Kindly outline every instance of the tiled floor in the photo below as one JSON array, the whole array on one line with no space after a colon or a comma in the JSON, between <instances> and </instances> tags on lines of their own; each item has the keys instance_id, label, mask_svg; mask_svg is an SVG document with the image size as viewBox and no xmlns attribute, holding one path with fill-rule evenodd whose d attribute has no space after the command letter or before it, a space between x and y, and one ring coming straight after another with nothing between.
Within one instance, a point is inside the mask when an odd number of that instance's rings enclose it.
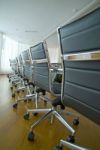
<instances>
[{"instance_id":1,"label":"tiled floor","mask_svg":"<svg viewBox=\"0 0 100 150\"><path fill-rule=\"evenodd\" d=\"M27 104L22 102L19 105L17 111L13 110L12 106L15 100L11 98L11 94L10 87L8 80L9 79L5 76L1 75L0 78L0 150L54 150L55 146L59 143L60 139L66 139L69 134L68 130L66 130L64 126L57 120L55 119L53 124L50 124L50 119L48 119L39 125L35 130L35 138L34 142L29 142L27 139L27 135L31 125L43 115L41 114L40 114L36 117L31 115L31 117L29 121L24 120L23 117L24 112L25 114L26 107L34 107L31 102ZM80 123L78 127L76 129L76 143L85 147L87 147L91 149L92 150L100 150L100 127L83 116L81 114L80 119ZM66 119L71 123L72 122L72 118L66 115ZM40 102L39 105L44 106L42 102ZM64 150L68 150L68 148L64 148ZM69 110L71 109L66 109Z\"/></svg>"}]
</instances>

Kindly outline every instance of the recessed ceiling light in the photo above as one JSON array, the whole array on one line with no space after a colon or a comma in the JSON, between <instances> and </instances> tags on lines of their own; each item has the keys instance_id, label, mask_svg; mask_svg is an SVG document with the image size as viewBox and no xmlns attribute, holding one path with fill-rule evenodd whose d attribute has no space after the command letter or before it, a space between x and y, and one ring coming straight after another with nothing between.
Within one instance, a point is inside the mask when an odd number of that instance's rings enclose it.
<instances>
[{"instance_id":1,"label":"recessed ceiling light","mask_svg":"<svg viewBox=\"0 0 100 150\"><path fill-rule=\"evenodd\" d=\"M76 12L79 10L76 8L75 8L71 11Z\"/></svg>"},{"instance_id":2,"label":"recessed ceiling light","mask_svg":"<svg viewBox=\"0 0 100 150\"><path fill-rule=\"evenodd\" d=\"M39 31L35 30L25 30L26 33L37 33Z\"/></svg>"}]
</instances>

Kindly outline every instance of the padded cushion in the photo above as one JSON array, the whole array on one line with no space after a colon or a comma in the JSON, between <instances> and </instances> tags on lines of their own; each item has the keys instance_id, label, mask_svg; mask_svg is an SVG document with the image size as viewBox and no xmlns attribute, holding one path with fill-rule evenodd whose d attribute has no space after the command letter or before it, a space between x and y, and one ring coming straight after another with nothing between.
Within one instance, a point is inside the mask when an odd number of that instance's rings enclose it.
<instances>
[{"instance_id":1,"label":"padded cushion","mask_svg":"<svg viewBox=\"0 0 100 150\"><path fill-rule=\"evenodd\" d=\"M23 51L22 56L23 54L23 58L25 62L23 67L24 69L23 68L24 73L24 77L27 79L32 80L32 75L33 71L30 63L28 62L26 62L26 60L30 60L29 51L30 50L25 50L27 51Z\"/></svg>"},{"instance_id":2,"label":"padded cushion","mask_svg":"<svg viewBox=\"0 0 100 150\"><path fill-rule=\"evenodd\" d=\"M61 107L61 109L65 109L64 105L61 103L61 97L57 97L56 99L52 100L52 105L53 107L57 107L59 104Z\"/></svg>"},{"instance_id":3,"label":"padded cushion","mask_svg":"<svg viewBox=\"0 0 100 150\"><path fill-rule=\"evenodd\" d=\"M98 61L93 60L91 61L64 61L64 74L65 72L64 81L64 92L63 94L64 96L62 101L64 105L69 106L73 108L86 116L90 119L99 124L100 124L100 63L99 59ZM100 50L100 8L82 18L59 29L61 47L63 55L81 52L86 52Z\"/></svg>"},{"instance_id":4,"label":"padded cushion","mask_svg":"<svg viewBox=\"0 0 100 150\"><path fill-rule=\"evenodd\" d=\"M23 64L22 56L20 54L18 58L20 64Z\"/></svg>"},{"instance_id":5,"label":"padded cushion","mask_svg":"<svg viewBox=\"0 0 100 150\"><path fill-rule=\"evenodd\" d=\"M27 63L27 64L24 65L24 77L32 81L32 75L33 71L31 65Z\"/></svg>"},{"instance_id":6,"label":"padded cushion","mask_svg":"<svg viewBox=\"0 0 100 150\"><path fill-rule=\"evenodd\" d=\"M12 59L14 60L10 60L10 65L12 69L15 73L18 73L18 63L17 59Z\"/></svg>"},{"instance_id":7,"label":"padded cushion","mask_svg":"<svg viewBox=\"0 0 100 150\"><path fill-rule=\"evenodd\" d=\"M69 24L70 25L65 25L64 27L60 28L61 44L63 54L76 52L80 52L92 50L100 49L100 39L99 41L100 37L100 8L96 10L92 13L82 18L81 19Z\"/></svg>"},{"instance_id":8,"label":"padded cushion","mask_svg":"<svg viewBox=\"0 0 100 150\"><path fill-rule=\"evenodd\" d=\"M24 61L27 60L29 60L29 50L26 50L22 52L23 57Z\"/></svg>"},{"instance_id":9,"label":"padded cushion","mask_svg":"<svg viewBox=\"0 0 100 150\"><path fill-rule=\"evenodd\" d=\"M45 89L43 90L49 91L49 73L48 64L46 63L33 63L33 73L32 78L35 84L36 85L40 88ZM46 56L44 47L43 43L38 43L40 44L36 45L35 46L30 48L31 56L32 56L32 60L35 60L46 59Z\"/></svg>"},{"instance_id":10,"label":"padded cushion","mask_svg":"<svg viewBox=\"0 0 100 150\"><path fill-rule=\"evenodd\" d=\"M53 84L52 82L52 87L51 88L55 95L56 94L61 94L61 83L54 82Z\"/></svg>"},{"instance_id":11,"label":"padded cushion","mask_svg":"<svg viewBox=\"0 0 100 150\"><path fill-rule=\"evenodd\" d=\"M44 49L43 43L39 43L39 44L34 46L30 48L31 56L32 56L32 60L43 59L47 58L46 57L46 55Z\"/></svg>"},{"instance_id":12,"label":"padded cushion","mask_svg":"<svg viewBox=\"0 0 100 150\"><path fill-rule=\"evenodd\" d=\"M19 75L23 76L23 68L21 67L19 68L18 69Z\"/></svg>"},{"instance_id":13,"label":"padded cushion","mask_svg":"<svg viewBox=\"0 0 100 150\"><path fill-rule=\"evenodd\" d=\"M40 63L38 64L34 64L33 76L33 80L37 86L39 86L41 88L47 90L45 91L49 91L49 73L48 64L46 63Z\"/></svg>"}]
</instances>

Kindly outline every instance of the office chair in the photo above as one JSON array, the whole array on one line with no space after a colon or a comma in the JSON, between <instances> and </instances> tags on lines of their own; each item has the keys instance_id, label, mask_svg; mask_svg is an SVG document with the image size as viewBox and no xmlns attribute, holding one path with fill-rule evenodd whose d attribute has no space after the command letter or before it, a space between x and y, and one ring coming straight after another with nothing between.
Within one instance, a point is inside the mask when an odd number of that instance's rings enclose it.
<instances>
[{"instance_id":1,"label":"office chair","mask_svg":"<svg viewBox=\"0 0 100 150\"><path fill-rule=\"evenodd\" d=\"M42 42L35 46L31 50L32 57L34 58L33 63L33 67L34 65L33 70L34 68L33 72L34 72L33 76L33 80L35 84L36 85L45 91L51 92L50 77L50 65L48 56L48 52L46 47L46 43L44 41L44 43ZM40 99L42 99L50 103L51 103L52 107L47 109L42 109L36 108L38 109L28 109L26 115L30 116L29 115L30 112L35 113L37 113L42 112L47 113L35 123L32 125L30 131L28 135L28 140L33 141L34 139L34 131L33 133L34 128L38 125L44 120L50 116L54 115L71 133L72 134L68 137L69 141L74 141L74 137L75 131L66 121L61 115L60 112L57 112L56 109L57 106L60 105L61 109L64 109L64 107L62 103L61 104L61 100L60 96L56 98L56 99L52 101L53 100L47 99L49 98L45 96L45 94L41 96L40 95ZM37 91L39 90L36 91L38 92L41 90ZM39 98L39 95L38 96Z\"/></svg>"},{"instance_id":2,"label":"office chair","mask_svg":"<svg viewBox=\"0 0 100 150\"><path fill-rule=\"evenodd\" d=\"M18 83L19 83L21 79L19 75L19 66L17 56L16 58L12 60L10 58L9 62L10 60L10 65L13 71L14 72L8 75L9 81L11 83L12 97L15 97L15 92L13 87L15 86L16 89Z\"/></svg>"},{"instance_id":3,"label":"office chair","mask_svg":"<svg viewBox=\"0 0 100 150\"><path fill-rule=\"evenodd\" d=\"M20 61L24 61L21 63L21 68L19 68L20 70L20 74L22 78L22 82L21 86L18 87L17 92L21 91L19 90L24 90L25 91L26 89L26 95L25 96L21 98L18 96L18 97L15 104L14 103L13 108L17 108L18 104L18 102L22 101L26 101L32 99L35 94L30 91L32 87L33 91L34 89L34 84L31 82L29 82L33 80L31 79L32 77L32 73L33 69L32 71L31 59L29 54L29 50L26 50L22 52L22 59L20 56L19 60L20 58Z\"/></svg>"},{"instance_id":4,"label":"office chair","mask_svg":"<svg viewBox=\"0 0 100 150\"><path fill-rule=\"evenodd\" d=\"M24 85L23 76L23 63L21 53L17 58L16 56L16 60L17 60L15 65L14 68L17 68L15 72L16 72L16 76L15 89L12 88L14 87L10 88L13 89L12 97L15 97L17 91L18 94L20 91L21 90L25 90L23 89L22 89L22 85Z\"/></svg>"},{"instance_id":5,"label":"office chair","mask_svg":"<svg viewBox=\"0 0 100 150\"><path fill-rule=\"evenodd\" d=\"M37 110L38 106L38 94L36 93L43 93L41 94L45 95L46 88L44 89L42 89L40 85L39 87L37 83L35 80L36 73L35 72L35 68L34 70L35 66L35 63L37 60L40 61L41 64L41 60L45 61L44 58L45 60L46 56L43 50L42 49L42 43L41 43L39 44L38 44L34 46L33 45L30 49L30 53L32 64L31 68L32 67L33 68L32 77L31 75L32 79L32 83L33 83L35 87L34 91L35 97L35 105ZM24 114L24 119L28 120L29 118L29 112L28 111L31 111L32 113L33 108L32 110L28 109L27 112L27 113ZM33 112L34 115L37 115L38 113ZM42 69L44 69L45 72L45 67L44 65ZM48 72L44 73L46 74L47 73L48 75ZM39 69L41 69L40 67ZM38 81L39 83L39 80Z\"/></svg>"},{"instance_id":6,"label":"office chair","mask_svg":"<svg viewBox=\"0 0 100 150\"><path fill-rule=\"evenodd\" d=\"M62 102L64 106L67 106L71 107L90 119L91 120L100 125L100 39L100 8L97 8L97 9L83 17L77 20L58 29L59 38L61 51L62 51L62 58L64 70L64 74L63 83L64 83L62 97ZM60 146L57 146L55 150L62 150L64 145L72 149L78 150L82 150L86 149L63 140L60 141Z\"/></svg>"},{"instance_id":7,"label":"office chair","mask_svg":"<svg viewBox=\"0 0 100 150\"><path fill-rule=\"evenodd\" d=\"M24 80L28 81L27 82L26 86L27 84L26 88L27 94L28 99L29 98L35 95L32 93L34 93L34 88L35 86L33 82L32 81L32 76L33 72L32 63L31 59L30 50L25 50L25 52L24 50L22 54L24 63L23 67L24 69ZM32 89L33 91L31 91Z\"/></svg>"},{"instance_id":8,"label":"office chair","mask_svg":"<svg viewBox=\"0 0 100 150\"><path fill-rule=\"evenodd\" d=\"M11 59L13 60L9 59L10 62L10 66L13 72L14 73L9 74L8 76L9 80L9 83L10 81L12 85L13 84L18 80L17 72L18 74L18 61L16 57L15 59Z\"/></svg>"},{"instance_id":9,"label":"office chair","mask_svg":"<svg viewBox=\"0 0 100 150\"><path fill-rule=\"evenodd\" d=\"M23 60L22 55L21 53L18 57L18 65L19 63L18 68L19 75L23 78L24 76L23 67L24 63Z\"/></svg>"},{"instance_id":10,"label":"office chair","mask_svg":"<svg viewBox=\"0 0 100 150\"><path fill-rule=\"evenodd\" d=\"M9 59L10 65L11 68L13 72L7 75L9 79L14 76L15 76L15 73L13 69L13 64L17 63L15 62L17 61L13 59Z\"/></svg>"},{"instance_id":11,"label":"office chair","mask_svg":"<svg viewBox=\"0 0 100 150\"><path fill-rule=\"evenodd\" d=\"M24 79L24 62L22 58L22 57L21 53L17 58L18 62L18 75L20 79L18 83L17 81L16 91L14 92L20 93L20 91L23 91L23 93L26 88L25 85L26 82L27 84L27 80Z\"/></svg>"}]
</instances>

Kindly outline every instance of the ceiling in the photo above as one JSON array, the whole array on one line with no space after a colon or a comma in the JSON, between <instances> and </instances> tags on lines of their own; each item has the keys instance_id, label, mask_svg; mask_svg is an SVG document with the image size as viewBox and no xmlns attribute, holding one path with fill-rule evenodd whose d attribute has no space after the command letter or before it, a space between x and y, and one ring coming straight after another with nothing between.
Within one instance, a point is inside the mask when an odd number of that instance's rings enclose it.
<instances>
[{"instance_id":1,"label":"ceiling","mask_svg":"<svg viewBox=\"0 0 100 150\"><path fill-rule=\"evenodd\" d=\"M0 31L6 34L16 40L22 43L30 44L31 45L40 42L53 32L56 31L56 28L67 22L69 20L74 16L80 13L84 8L88 8L89 10L89 6L95 7L94 6L99 4L100 2L100 0L0 0Z\"/></svg>"}]
</instances>

